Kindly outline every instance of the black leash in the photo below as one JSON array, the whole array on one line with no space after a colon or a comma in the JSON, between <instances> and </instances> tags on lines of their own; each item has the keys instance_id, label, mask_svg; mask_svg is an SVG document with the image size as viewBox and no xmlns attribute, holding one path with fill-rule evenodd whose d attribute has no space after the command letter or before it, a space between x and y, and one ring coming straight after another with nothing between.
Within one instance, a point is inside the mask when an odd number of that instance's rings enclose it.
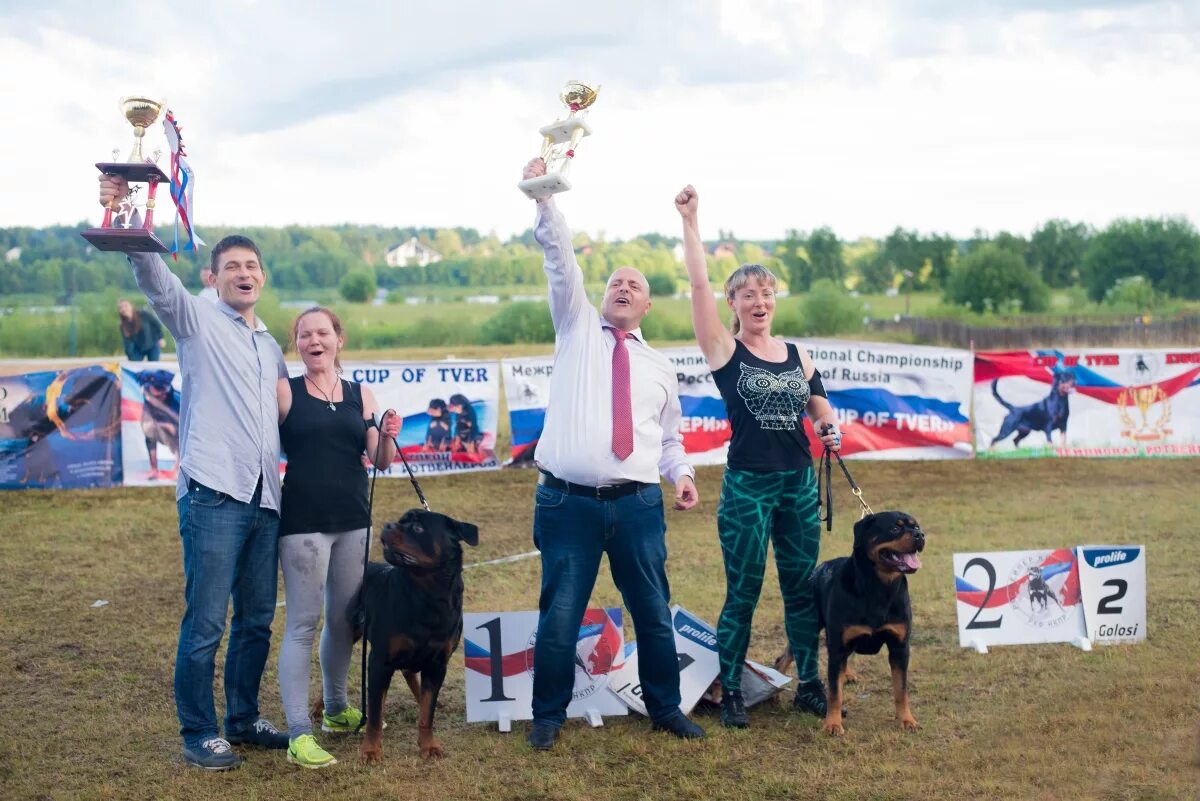
<instances>
[{"instance_id":1,"label":"black leash","mask_svg":"<svg viewBox=\"0 0 1200 801\"><path fill-rule=\"evenodd\" d=\"M385 410L382 417L374 417L367 424L367 428L375 428L380 432L372 462L373 472L369 488L368 505L369 522L364 552L363 569L363 577L359 587L357 609L362 610L361 599L366 576L372 539L373 517L373 498L376 480L379 473L378 460L385 440L382 425L388 414L397 414L394 410ZM361 717L355 731L360 731L366 723L367 705L367 653L368 645L365 621L361 619L357 621L362 629L361 674ZM390 437L395 446L396 452L404 465L414 489L425 511L430 511L430 507L396 438Z\"/></svg>"},{"instance_id":2,"label":"black leash","mask_svg":"<svg viewBox=\"0 0 1200 801\"><path fill-rule=\"evenodd\" d=\"M827 531L832 531L833 513L832 467L834 457L849 484L853 493L859 502L861 507L860 519L873 511L863 498L861 489L851 475L839 452L831 450L827 445L823 451L817 473L818 491L818 520L826 522ZM826 509L826 514L822 518L820 509L823 505ZM824 494L822 494L822 482L824 486Z\"/></svg>"}]
</instances>

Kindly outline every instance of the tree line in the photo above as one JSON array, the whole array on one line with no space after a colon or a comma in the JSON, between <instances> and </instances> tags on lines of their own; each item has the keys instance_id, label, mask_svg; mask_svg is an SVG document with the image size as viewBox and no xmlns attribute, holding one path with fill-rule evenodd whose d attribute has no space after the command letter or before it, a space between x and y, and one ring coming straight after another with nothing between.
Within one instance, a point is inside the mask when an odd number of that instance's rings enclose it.
<instances>
[{"instance_id":1,"label":"tree line","mask_svg":"<svg viewBox=\"0 0 1200 801\"><path fill-rule=\"evenodd\" d=\"M839 288L866 293L939 290L948 303L978 311L1041 311L1048 307L1050 288L1080 287L1093 302L1112 298L1114 293L1147 298L1159 296L1200 300L1200 235L1187 219L1169 217L1118 220L1098 231L1085 224L1056 219L1039 226L1029 238L1003 231L993 235L978 231L967 240L897 227L885 237L843 241L828 227L789 230L782 240L750 242L721 230L709 256L710 277L718 285L739 263L756 262L768 266L795 292L805 292L822 279ZM252 227L237 229L260 244L274 287L300 291L338 286L349 300L367 300L378 287L401 290L412 287L542 287L542 253L528 230L505 241L469 228L429 228L341 225L325 226ZM111 288L134 289L130 271L120 254L96 252L79 235L81 225L0 229L0 294L45 294L67 301L73 295ZM576 235L574 245L587 282L602 282L617 266L632 265L646 274L656 295L686 287L685 274L673 251L677 238L648 233L622 242ZM442 260L423 266L387 266L384 259L388 249L413 237L440 253ZM188 287L198 288L201 263L191 254L181 254L179 261L167 261ZM234 229L208 228L201 233L211 245Z\"/></svg>"}]
</instances>

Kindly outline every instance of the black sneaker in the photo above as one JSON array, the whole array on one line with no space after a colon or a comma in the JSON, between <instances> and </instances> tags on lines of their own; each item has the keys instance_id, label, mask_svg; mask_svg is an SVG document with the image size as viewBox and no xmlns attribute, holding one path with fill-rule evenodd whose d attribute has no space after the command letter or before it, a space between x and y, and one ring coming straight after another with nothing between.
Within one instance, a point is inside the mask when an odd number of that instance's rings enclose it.
<instances>
[{"instance_id":1,"label":"black sneaker","mask_svg":"<svg viewBox=\"0 0 1200 801\"><path fill-rule=\"evenodd\" d=\"M559 728L550 724L542 722L534 722L527 738L528 743L532 749L540 751L546 751L551 750L554 746L559 732Z\"/></svg>"},{"instance_id":2,"label":"black sneaker","mask_svg":"<svg viewBox=\"0 0 1200 801\"><path fill-rule=\"evenodd\" d=\"M266 719L261 717L252 723L235 732L227 732L226 739L229 743L237 745L252 745L270 749L281 750L289 748L289 740L288 736L280 732Z\"/></svg>"},{"instance_id":3,"label":"black sneaker","mask_svg":"<svg viewBox=\"0 0 1200 801\"><path fill-rule=\"evenodd\" d=\"M796 688L793 700L793 705L796 709L822 718L826 717L828 706L826 691L824 684L819 678L810 681L799 683Z\"/></svg>"},{"instance_id":4,"label":"black sneaker","mask_svg":"<svg viewBox=\"0 0 1200 801\"><path fill-rule=\"evenodd\" d=\"M727 727L738 728L746 728L750 725L746 711L743 697L740 691L727 691L722 694L720 705L720 718L723 725Z\"/></svg>"},{"instance_id":5,"label":"black sneaker","mask_svg":"<svg viewBox=\"0 0 1200 801\"><path fill-rule=\"evenodd\" d=\"M706 737L705 731L698 725L690 720L681 712L662 720L653 722L652 727L653 731L664 731L682 739L702 739Z\"/></svg>"},{"instance_id":6,"label":"black sneaker","mask_svg":"<svg viewBox=\"0 0 1200 801\"><path fill-rule=\"evenodd\" d=\"M219 737L211 737L195 747L183 746L183 756L186 763L192 766L211 771L223 771L236 768L242 764L242 760L232 749L229 742Z\"/></svg>"}]
</instances>

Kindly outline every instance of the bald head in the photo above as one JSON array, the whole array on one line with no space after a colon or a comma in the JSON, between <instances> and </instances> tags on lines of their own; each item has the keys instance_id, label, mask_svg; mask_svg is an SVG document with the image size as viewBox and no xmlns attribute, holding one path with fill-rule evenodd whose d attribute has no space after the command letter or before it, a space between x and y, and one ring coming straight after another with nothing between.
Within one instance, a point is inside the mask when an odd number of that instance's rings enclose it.
<instances>
[{"instance_id":1,"label":"bald head","mask_svg":"<svg viewBox=\"0 0 1200 801\"><path fill-rule=\"evenodd\" d=\"M636 268L629 266L622 266L614 271L608 281L601 305L601 313L605 320L624 331L631 331L639 327L642 320L651 307L649 286L645 276Z\"/></svg>"}]
</instances>

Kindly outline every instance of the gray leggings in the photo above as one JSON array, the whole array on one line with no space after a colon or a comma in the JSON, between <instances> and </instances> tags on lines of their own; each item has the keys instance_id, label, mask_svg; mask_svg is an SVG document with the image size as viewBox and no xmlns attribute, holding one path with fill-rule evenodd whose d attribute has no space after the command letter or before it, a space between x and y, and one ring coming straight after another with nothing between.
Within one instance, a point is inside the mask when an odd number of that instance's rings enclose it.
<instances>
[{"instance_id":1,"label":"gray leggings","mask_svg":"<svg viewBox=\"0 0 1200 801\"><path fill-rule=\"evenodd\" d=\"M366 528L336 533L300 533L279 537L279 553L285 587L286 625L279 658L279 683L290 738L312 733L308 702L309 676L313 643L324 597L325 619L319 649L324 704L327 714L335 715L347 708L347 677L353 643L347 612L357 593L362 580Z\"/></svg>"}]
</instances>

